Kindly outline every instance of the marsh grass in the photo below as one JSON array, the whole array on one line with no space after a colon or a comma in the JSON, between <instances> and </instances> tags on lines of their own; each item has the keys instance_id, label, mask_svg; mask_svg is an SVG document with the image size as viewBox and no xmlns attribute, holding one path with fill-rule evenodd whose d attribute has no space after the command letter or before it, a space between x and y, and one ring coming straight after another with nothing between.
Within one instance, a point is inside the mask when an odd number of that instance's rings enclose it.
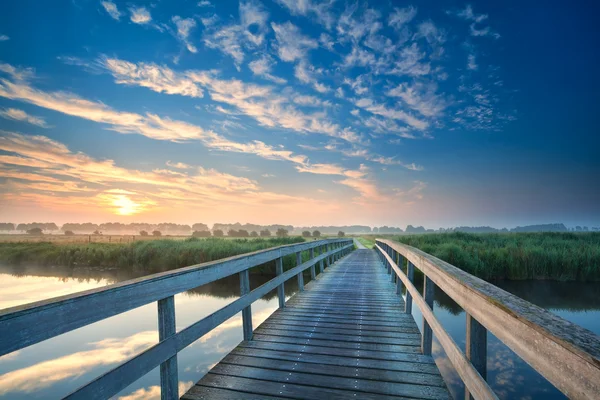
<instances>
[{"instance_id":1,"label":"marsh grass","mask_svg":"<svg viewBox=\"0 0 600 400\"><path fill-rule=\"evenodd\" d=\"M544 279L564 281L600 281L600 233L518 233L496 234L475 234L457 232L445 234L432 234L396 236L392 239L416 247L474 275L486 280L503 279L517 280L532 279Z\"/></svg>"},{"instance_id":2,"label":"marsh grass","mask_svg":"<svg viewBox=\"0 0 600 400\"><path fill-rule=\"evenodd\" d=\"M163 240L143 241L125 244L92 243L88 244L58 244L45 242L33 243L0 243L0 262L9 265L25 265L114 268L140 270L150 273L165 271L282 245L300 243L305 240L300 237L286 237L288 238L247 239L189 238L185 240L177 241L167 239ZM274 273L274 261L250 270L256 273ZM284 257L284 267L289 268L295 265L295 256ZM306 260L308 255L302 255Z\"/></svg>"}]
</instances>

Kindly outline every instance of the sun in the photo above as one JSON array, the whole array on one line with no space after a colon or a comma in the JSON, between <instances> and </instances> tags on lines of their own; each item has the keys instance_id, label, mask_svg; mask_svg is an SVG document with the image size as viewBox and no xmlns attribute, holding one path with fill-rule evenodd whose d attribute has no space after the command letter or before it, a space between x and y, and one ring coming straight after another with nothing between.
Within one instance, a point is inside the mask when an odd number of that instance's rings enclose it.
<instances>
[{"instance_id":1,"label":"sun","mask_svg":"<svg viewBox=\"0 0 600 400\"><path fill-rule=\"evenodd\" d=\"M113 204L116 208L116 213L120 215L132 215L137 213L140 211L141 205L137 203L132 200L127 196L123 195L118 195L113 199Z\"/></svg>"}]
</instances>

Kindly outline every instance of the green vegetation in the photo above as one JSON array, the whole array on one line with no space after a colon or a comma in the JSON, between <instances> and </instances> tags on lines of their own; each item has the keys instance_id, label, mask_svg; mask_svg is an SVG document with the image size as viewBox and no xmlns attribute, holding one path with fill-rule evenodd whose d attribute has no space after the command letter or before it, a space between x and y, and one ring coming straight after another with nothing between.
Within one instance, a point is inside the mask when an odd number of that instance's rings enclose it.
<instances>
[{"instance_id":1,"label":"green vegetation","mask_svg":"<svg viewBox=\"0 0 600 400\"><path fill-rule=\"evenodd\" d=\"M170 240L164 240L142 241L126 244L91 243L87 244L65 244L59 245L47 242L27 243L22 242L14 243L0 243L0 263L11 265L28 265L82 267L123 268L141 270L148 273L159 272L206 262L277 246L303 242L301 237L286 237L284 238L252 239L228 239L208 238L204 239L192 238L180 241ZM264 266L253 269L252 272L274 272L274 263L270 263ZM284 267L290 267L295 265L295 255L284 257Z\"/></svg>"},{"instance_id":2,"label":"green vegetation","mask_svg":"<svg viewBox=\"0 0 600 400\"><path fill-rule=\"evenodd\" d=\"M444 234L429 234L393 237L396 241L416 247L474 275L486 280L503 279L517 280L530 279L545 279L565 281L600 281L600 233L539 233L473 234L457 232Z\"/></svg>"},{"instance_id":3,"label":"green vegetation","mask_svg":"<svg viewBox=\"0 0 600 400\"><path fill-rule=\"evenodd\" d=\"M362 236L364 237L357 237L356 239L363 245L367 248L373 248L375 244L375 240L376 236L366 237Z\"/></svg>"}]
</instances>

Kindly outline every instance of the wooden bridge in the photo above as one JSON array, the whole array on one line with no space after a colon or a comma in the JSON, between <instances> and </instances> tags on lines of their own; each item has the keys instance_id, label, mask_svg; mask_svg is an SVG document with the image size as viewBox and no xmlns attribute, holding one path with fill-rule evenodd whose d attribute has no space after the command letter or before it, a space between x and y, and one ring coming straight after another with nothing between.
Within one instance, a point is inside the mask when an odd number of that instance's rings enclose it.
<instances>
[{"instance_id":1,"label":"wooden bridge","mask_svg":"<svg viewBox=\"0 0 600 400\"><path fill-rule=\"evenodd\" d=\"M177 353L241 311L243 319L244 340L184 395L183 399L242 398L361 398L376 399L385 398L442 399L451 397L431 356L432 340L435 336L465 384L468 398L497 399L486 381L487 331L492 333L571 399L600 399L600 337L417 249L390 240L378 240L374 250L355 249L350 239L331 239L278 247L175 270L96 289L0 311L0 356L95 322L152 302L158 303L158 343L70 394L68 399L103 399L111 397L159 365L162 399L178 399ZM221 309L180 331L176 332L174 295L234 274L240 276L240 297ZM435 290L442 290L465 310L467 329L466 352L462 352L433 314ZM251 304L275 288L278 292L279 309L254 330L252 326ZM276 277L252 290L249 284L249 269L274 260ZM299 293L286 302L284 282L295 277L298 281ZM415 268L425 275L422 296L413 283ZM412 317L413 302L423 314L423 325L419 331ZM283 257L295 255L296 266L284 272ZM304 286L304 273L310 269L311 282Z\"/></svg>"}]
</instances>

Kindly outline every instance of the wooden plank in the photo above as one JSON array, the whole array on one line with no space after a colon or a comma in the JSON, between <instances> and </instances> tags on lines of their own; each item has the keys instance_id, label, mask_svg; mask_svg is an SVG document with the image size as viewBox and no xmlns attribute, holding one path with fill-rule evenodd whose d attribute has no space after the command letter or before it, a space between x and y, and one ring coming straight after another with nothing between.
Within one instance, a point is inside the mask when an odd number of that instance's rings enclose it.
<instances>
[{"instance_id":1,"label":"wooden plank","mask_svg":"<svg viewBox=\"0 0 600 400\"><path fill-rule=\"evenodd\" d=\"M245 400L256 400L257 398L256 394L226 389L194 385L196 386L191 387L188 391L182 398L184 400L226 400L236 399ZM280 397L266 395L262 394L260 398L268 400L275 399L280 399Z\"/></svg>"},{"instance_id":2,"label":"wooden plank","mask_svg":"<svg viewBox=\"0 0 600 400\"><path fill-rule=\"evenodd\" d=\"M439 399L449 399L449 393L445 388L384 381L372 381L358 377L350 378L339 376L330 376L321 374L305 373L295 370L291 372L274 369L269 369L223 363L219 363L211 370L211 374L215 374L268 381L329 389L339 389L357 393L358 396L378 394L382 395L434 400Z\"/></svg>"},{"instance_id":3,"label":"wooden plank","mask_svg":"<svg viewBox=\"0 0 600 400\"><path fill-rule=\"evenodd\" d=\"M311 338L330 341L340 341L366 343L385 344L412 346L420 346L421 342L418 334L404 336L400 338L390 338L378 336L354 335L334 335L326 333L325 334L313 331L311 328L304 331L299 331L288 329L261 329L260 327L255 330L255 334L262 334L274 336L301 338Z\"/></svg>"},{"instance_id":4,"label":"wooden plank","mask_svg":"<svg viewBox=\"0 0 600 400\"><path fill-rule=\"evenodd\" d=\"M401 372L411 372L435 375L439 377L439 371L434 363L426 363L428 364L398 361L387 361L383 363L378 360L359 358L352 358L339 356L319 355L311 355L308 359L303 353L262 349L239 346L230 353L232 354L292 361L300 363L313 363L323 365L332 365L383 370Z\"/></svg>"},{"instance_id":5,"label":"wooden plank","mask_svg":"<svg viewBox=\"0 0 600 400\"><path fill-rule=\"evenodd\" d=\"M215 374L208 373L198 386L206 386L216 388L222 388L256 394L255 398L259 399L266 395L282 398L307 399L336 399L344 400L350 398L358 398L353 395L357 392L335 389L292 384L284 384L276 382ZM409 399L404 397L361 393L360 399L371 399L375 400L394 399Z\"/></svg>"},{"instance_id":6,"label":"wooden plank","mask_svg":"<svg viewBox=\"0 0 600 400\"><path fill-rule=\"evenodd\" d=\"M284 325L270 323L268 319L259 327L266 329L284 329L288 331L299 331L320 333L334 335L362 336L366 336L386 338L417 338L420 342L421 338L420 333L416 327L404 330L398 330L391 332L372 331L343 329L316 327L312 327L304 325Z\"/></svg>"},{"instance_id":7,"label":"wooden plank","mask_svg":"<svg viewBox=\"0 0 600 400\"><path fill-rule=\"evenodd\" d=\"M441 387L445 388L445 383L439 374L429 374L414 372L405 372L401 373L384 369L360 368L353 366L343 366L330 364L333 368L323 368L322 364L317 363L299 362L270 358L265 358L257 356L244 356L233 353L226 356L220 363L232 364L242 366L250 366L269 369L275 369L285 371L294 371L306 373L353 378L367 379L375 381L404 383L408 383Z\"/></svg>"}]
</instances>

